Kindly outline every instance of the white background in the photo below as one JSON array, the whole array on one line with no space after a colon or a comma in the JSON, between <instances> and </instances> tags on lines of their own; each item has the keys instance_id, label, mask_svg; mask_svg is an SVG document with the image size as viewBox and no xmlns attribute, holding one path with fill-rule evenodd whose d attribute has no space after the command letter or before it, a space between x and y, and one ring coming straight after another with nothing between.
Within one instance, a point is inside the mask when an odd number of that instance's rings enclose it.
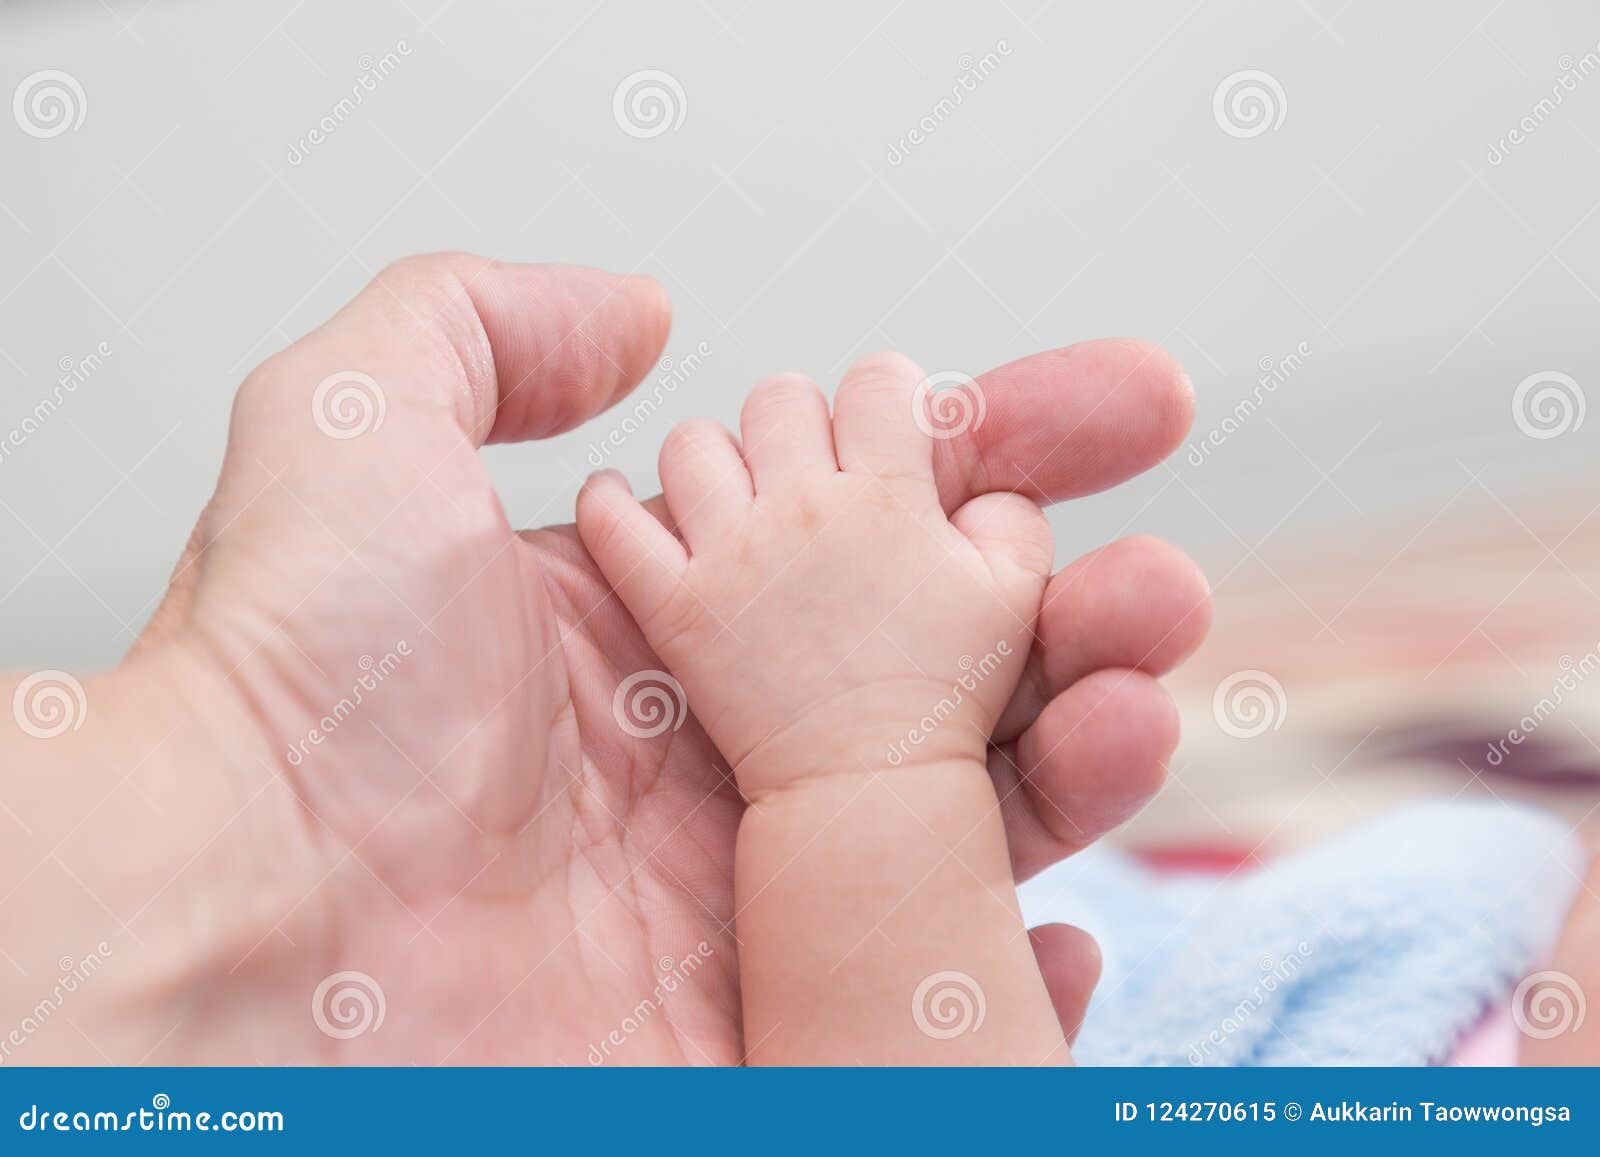
<instances>
[{"instance_id":1,"label":"white background","mask_svg":"<svg viewBox=\"0 0 1600 1157\"><path fill-rule=\"evenodd\" d=\"M1382 530L1401 539L1445 510L1506 526L1588 486L1600 415L1560 438L1531 440L1512 421L1512 391L1530 373L1558 369L1591 389L1600 376L1592 335L1600 318L1600 72L1584 78L1499 165L1487 155L1586 53L1600 53L1600 16L1590 4L1386 3L878 4L387 2L49 2L0 4L0 97L43 68L68 71L85 94L81 126L42 140L0 114L0 438L20 425L60 372L106 343L113 354L46 422L0 460L0 664L106 666L124 651L153 604L218 471L232 391L251 365L316 324L393 257L438 247L649 272L670 287L677 310L671 357L708 342L713 356L613 460L646 488L660 439L675 419L706 414L732 423L746 390L767 371L798 368L831 385L854 355L895 345L929 368L979 371L1034 350L1108 334L1161 341L1187 365L1201 397L1196 436L1222 422L1270 360L1308 345L1306 364L1200 467L1183 457L1126 488L1054 513L1061 559L1131 529L1172 537L1227 581ZM590 443L614 424L606 419L556 442L488 452L514 523L567 520ZM1270 72L1284 91L1282 124L1247 139L1223 132L1212 107L1219 82L1245 68ZM683 90L682 125L645 140L624 133L612 111L618 84L645 68L668 72ZM289 151L353 89L364 64L404 43L410 54L298 165ZM994 52L999 62L899 165L889 149L955 91L964 64Z\"/></svg>"}]
</instances>

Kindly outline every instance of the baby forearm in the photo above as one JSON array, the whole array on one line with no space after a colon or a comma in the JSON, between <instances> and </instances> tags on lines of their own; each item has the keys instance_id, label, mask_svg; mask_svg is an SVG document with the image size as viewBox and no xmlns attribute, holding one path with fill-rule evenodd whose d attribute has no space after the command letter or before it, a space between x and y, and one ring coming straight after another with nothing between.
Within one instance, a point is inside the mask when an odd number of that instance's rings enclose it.
<instances>
[{"instance_id":1,"label":"baby forearm","mask_svg":"<svg viewBox=\"0 0 1600 1157\"><path fill-rule=\"evenodd\" d=\"M810 779L753 801L739 829L735 882L747 1059L753 1064L1064 1064L1069 1057L1017 907L1005 838L991 781L981 763L958 762Z\"/></svg>"}]
</instances>

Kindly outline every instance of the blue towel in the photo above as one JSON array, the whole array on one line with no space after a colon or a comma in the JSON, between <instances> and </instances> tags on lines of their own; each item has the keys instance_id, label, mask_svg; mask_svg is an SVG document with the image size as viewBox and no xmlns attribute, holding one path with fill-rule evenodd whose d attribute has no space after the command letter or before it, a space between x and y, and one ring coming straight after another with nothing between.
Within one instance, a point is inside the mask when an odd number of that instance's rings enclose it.
<instances>
[{"instance_id":1,"label":"blue towel","mask_svg":"<svg viewBox=\"0 0 1600 1157\"><path fill-rule=\"evenodd\" d=\"M1022 887L1023 910L1030 924L1056 920L1078 924L1098 937L1106 968L1075 1050L1079 1063L1095 1065L1420 1065L1445 1061L1458 1041L1549 952L1585 871L1583 846L1561 823L1544 813L1492 801L1424 804L1403 809L1295 856L1225 878L1155 876L1124 854L1103 845L1068 860Z\"/></svg>"}]
</instances>

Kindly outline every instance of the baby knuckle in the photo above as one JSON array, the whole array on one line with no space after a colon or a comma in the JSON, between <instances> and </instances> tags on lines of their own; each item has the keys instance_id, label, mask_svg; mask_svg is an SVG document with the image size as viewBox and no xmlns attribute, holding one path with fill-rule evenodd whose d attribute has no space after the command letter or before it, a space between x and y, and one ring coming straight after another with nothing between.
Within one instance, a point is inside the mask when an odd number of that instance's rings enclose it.
<instances>
[{"instance_id":1,"label":"baby knuckle","mask_svg":"<svg viewBox=\"0 0 1600 1157\"><path fill-rule=\"evenodd\" d=\"M802 400L820 394L820 389L810 377L799 373L787 372L769 376L759 382L751 398L764 403L779 403L792 400Z\"/></svg>"},{"instance_id":2,"label":"baby knuckle","mask_svg":"<svg viewBox=\"0 0 1600 1157\"><path fill-rule=\"evenodd\" d=\"M908 383L915 383L925 376L922 370L911 358L897 351L887 350L867 355L856 362L847 375L847 379L853 384L860 386L873 385L902 387Z\"/></svg>"},{"instance_id":3,"label":"baby knuckle","mask_svg":"<svg viewBox=\"0 0 1600 1157\"><path fill-rule=\"evenodd\" d=\"M1048 575L1054 560L1053 538L1047 525L1042 518L1043 528L1019 536L1014 548L1020 565L1027 571L1042 578Z\"/></svg>"},{"instance_id":4,"label":"baby knuckle","mask_svg":"<svg viewBox=\"0 0 1600 1157\"><path fill-rule=\"evenodd\" d=\"M691 419L678 424L671 429L664 440L661 452L663 459L680 455L699 453L710 441L724 436L719 425L706 419Z\"/></svg>"},{"instance_id":5,"label":"baby knuckle","mask_svg":"<svg viewBox=\"0 0 1600 1157\"><path fill-rule=\"evenodd\" d=\"M603 558L615 558L631 545L631 534L621 519L609 517L589 504L595 500L580 494L579 515L584 534L594 555Z\"/></svg>"},{"instance_id":6,"label":"baby knuckle","mask_svg":"<svg viewBox=\"0 0 1600 1157\"><path fill-rule=\"evenodd\" d=\"M702 604L686 589L680 587L665 595L657 605L643 616L640 629L657 653L670 652L679 641L695 633L704 612Z\"/></svg>"}]
</instances>

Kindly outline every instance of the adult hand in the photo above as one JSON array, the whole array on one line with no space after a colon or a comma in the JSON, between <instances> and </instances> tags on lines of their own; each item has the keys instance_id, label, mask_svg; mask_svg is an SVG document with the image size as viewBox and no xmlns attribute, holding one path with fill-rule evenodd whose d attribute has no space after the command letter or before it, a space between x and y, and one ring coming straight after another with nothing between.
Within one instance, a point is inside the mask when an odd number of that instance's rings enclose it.
<instances>
[{"instance_id":1,"label":"adult hand","mask_svg":"<svg viewBox=\"0 0 1600 1157\"><path fill-rule=\"evenodd\" d=\"M323 327L253 371L238 393L222 476L147 633L118 669L81 683L50 672L5 686L19 726L0 726L0 880L5 959L0 978L0 1058L30 1062L737 1063L742 1056L730 860L741 804L727 770L696 721L631 677L660 667L567 526L519 533L509 524L476 449L484 443L535 440L572 428L620 399L654 364L666 340L670 308L650 279L443 255L400 261ZM991 752L1019 876L1081 847L1134 811L1157 786L1176 734L1171 708L1153 679L1198 644L1210 614L1205 584L1174 550L1140 538L1105 547L1055 576L1039 623L1040 644ZM983 375L984 422L937 445L939 491L950 509L983 492L1016 489L1048 502L1108 487L1160 461L1187 431L1192 396L1176 364L1148 345L1110 340L1039 354ZM1060 1015L1073 1026L1095 977L1093 943L1059 925L1034 940Z\"/></svg>"}]
</instances>

